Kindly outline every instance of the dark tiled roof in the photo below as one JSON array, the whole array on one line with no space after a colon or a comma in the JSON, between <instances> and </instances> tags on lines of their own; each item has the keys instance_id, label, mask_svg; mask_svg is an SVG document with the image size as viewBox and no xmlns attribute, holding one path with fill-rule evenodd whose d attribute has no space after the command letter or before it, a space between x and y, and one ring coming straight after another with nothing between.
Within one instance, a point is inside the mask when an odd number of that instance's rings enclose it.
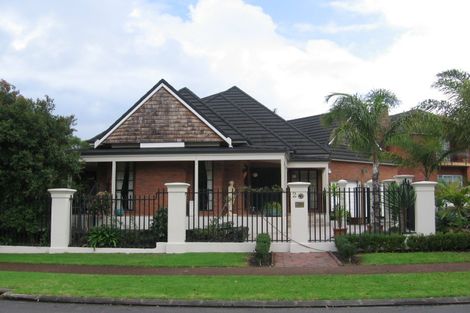
<instances>
[{"instance_id":1,"label":"dark tiled roof","mask_svg":"<svg viewBox=\"0 0 470 313\"><path fill-rule=\"evenodd\" d=\"M302 132L293 124L289 123L237 87L233 87L225 91L201 99L187 87L177 91L164 80L161 80L153 87L105 131L90 139L90 143L101 138L123 119L144 99L163 83L182 99L225 136L231 138L234 145L233 152L256 152L279 151L291 152L291 159L308 160L326 160L330 157L328 148ZM227 152L229 148L213 148L202 150L213 152ZM102 149L116 152L129 151L134 149ZM135 150L144 153L152 153L151 149ZM183 150L195 152L194 148L188 148ZM106 152L83 152L83 154L92 153L108 153ZM174 149L169 149L175 153L183 153Z\"/></svg>"},{"instance_id":2,"label":"dark tiled roof","mask_svg":"<svg viewBox=\"0 0 470 313\"><path fill-rule=\"evenodd\" d=\"M370 162L370 159L366 156L361 155L350 150L347 146L343 145L334 146L330 146L329 145L331 133L335 126L327 127L322 124L321 120L324 114L320 114L322 115L318 115L301 118L290 120L288 122L296 127L307 135L321 144L325 146L329 146L330 158L337 160L344 160L361 161Z\"/></svg>"},{"instance_id":3,"label":"dark tiled roof","mask_svg":"<svg viewBox=\"0 0 470 313\"><path fill-rule=\"evenodd\" d=\"M263 105L237 87L233 87L225 91L202 99L200 100L215 112L224 117L224 120L241 133L251 145L256 147L277 148L283 147L287 150L293 151L293 158L299 157L305 159L328 159L329 153L327 149L320 144L303 133Z\"/></svg>"},{"instance_id":4,"label":"dark tiled roof","mask_svg":"<svg viewBox=\"0 0 470 313\"><path fill-rule=\"evenodd\" d=\"M186 87L179 90L179 94L182 99L188 104L192 107L215 127L220 131L226 136L231 138L233 142L234 141L245 142L247 141L246 137L235 128L230 125L222 116L213 110L209 106L202 102L198 96Z\"/></svg>"}]
</instances>

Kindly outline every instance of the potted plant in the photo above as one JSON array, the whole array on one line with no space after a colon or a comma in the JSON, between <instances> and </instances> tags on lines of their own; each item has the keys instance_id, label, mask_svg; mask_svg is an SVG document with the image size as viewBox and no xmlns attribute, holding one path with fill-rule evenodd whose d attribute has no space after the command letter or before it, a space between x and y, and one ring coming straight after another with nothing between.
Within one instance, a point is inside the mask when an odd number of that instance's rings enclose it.
<instances>
[{"instance_id":1,"label":"potted plant","mask_svg":"<svg viewBox=\"0 0 470 313\"><path fill-rule=\"evenodd\" d=\"M345 209L340 206L337 206L334 210L331 216L331 219L335 221L333 230L335 238L336 237L341 235L345 235L347 232L347 228L346 226L349 215L349 212Z\"/></svg>"},{"instance_id":2,"label":"potted plant","mask_svg":"<svg viewBox=\"0 0 470 313\"><path fill-rule=\"evenodd\" d=\"M276 201L266 202L263 209L265 216L273 217L277 217L282 216L282 206L280 202L279 202Z\"/></svg>"}]
</instances>

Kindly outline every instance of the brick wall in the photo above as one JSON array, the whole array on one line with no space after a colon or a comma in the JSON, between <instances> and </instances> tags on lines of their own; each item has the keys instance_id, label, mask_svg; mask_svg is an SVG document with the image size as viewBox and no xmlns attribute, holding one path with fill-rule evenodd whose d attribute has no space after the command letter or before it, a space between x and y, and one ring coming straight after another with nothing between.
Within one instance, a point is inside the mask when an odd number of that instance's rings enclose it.
<instances>
[{"instance_id":1,"label":"brick wall","mask_svg":"<svg viewBox=\"0 0 470 313\"><path fill-rule=\"evenodd\" d=\"M112 166L111 162L108 162L104 163L100 162L98 163L97 164L96 174L97 184L97 192L105 191L107 192L111 192L111 174Z\"/></svg>"},{"instance_id":2,"label":"brick wall","mask_svg":"<svg viewBox=\"0 0 470 313\"><path fill-rule=\"evenodd\" d=\"M364 184L365 183L372 178L372 164L335 161L331 161L329 166L331 172L329 175L329 181L337 181L343 179L350 181L357 181ZM380 167L380 180L389 179L398 173L396 166L382 165Z\"/></svg>"},{"instance_id":3,"label":"brick wall","mask_svg":"<svg viewBox=\"0 0 470 313\"><path fill-rule=\"evenodd\" d=\"M194 162L135 162L135 195L152 195L158 190L166 190L165 183L176 182L182 182L189 183L192 187L193 183Z\"/></svg>"}]
</instances>

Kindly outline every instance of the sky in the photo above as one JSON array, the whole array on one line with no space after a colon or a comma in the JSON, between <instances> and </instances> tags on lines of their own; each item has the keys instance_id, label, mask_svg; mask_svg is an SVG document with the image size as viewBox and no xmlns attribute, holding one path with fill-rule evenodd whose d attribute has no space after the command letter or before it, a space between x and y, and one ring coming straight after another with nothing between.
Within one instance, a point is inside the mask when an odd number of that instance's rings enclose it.
<instances>
[{"instance_id":1,"label":"sky","mask_svg":"<svg viewBox=\"0 0 470 313\"><path fill-rule=\"evenodd\" d=\"M329 107L324 98L332 92L365 93L378 87L392 90L402 102L397 112L412 108L425 99L443 97L431 87L437 73L452 68L470 71L470 42L468 38L470 1L464 0L162 0L144 0L14 1L0 0L0 77L15 85L26 97L39 98L48 95L55 99L56 114L76 116L76 135L85 140L107 128L162 77L178 89L186 86L202 97L237 86L287 120L327 112Z\"/></svg>"}]
</instances>

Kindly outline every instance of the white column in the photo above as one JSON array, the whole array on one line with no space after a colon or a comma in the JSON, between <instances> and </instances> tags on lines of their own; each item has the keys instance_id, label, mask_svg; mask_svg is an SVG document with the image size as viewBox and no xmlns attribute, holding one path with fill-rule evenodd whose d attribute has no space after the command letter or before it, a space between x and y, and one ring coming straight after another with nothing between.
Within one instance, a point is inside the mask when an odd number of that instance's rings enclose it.
<instances>
[{"instance_id":1,"label":"white column","mask_svg":"<svg viewBox=\"0 0 470 313\"><path fill-rule=\"evenodd\" d=\"M199 162L200 161L196 160L194 162L194 184L193 188L194 192L194 202L193 204L194 210L192 210L190 209L189 215L193 215L194 212L197 217L198 215L198 204L199 204L198 200L199 194L198 195L199 189Z\"/></svg>"},{"instance_id":2,"label":"white column","mask_svg":"<svg viewBox=\"0 0 470 313\"><path fill-rule=\"evenodd\" d=\"M290 191L291 219L291 235L290 252L294 253L305 252L310 252L310 250L302 245L309 244L309 231L310 231L308 223L308 188L311 184L308 182L292 182L288 184Z\"/></svg>"},{"instance_id":3,"label":"white column","mask_svg":"<svg viewBox=\"0 0 470 313\"><path fill-rule=\"evenodd\" d=\"M112 198L115 198L116 196L116 161L112 161L112 165L111 182L111 190Z\"/></svg>"},{"instance_id":4,"label":"white column","mask_svg":"<svg viewBox=\"0 0 470 313\"><path fill-rule=\"evenodd\" d=\"M283 191L282 196L282 216L285 217L287 216L287 197L285 192L287 188L287 181L288 179L286 162L285 158L281 158L280 162L281 176L281 187Z\"/></svg>"},{"instance_id":5,"label":"white column","mask_svg":"<svg viewBox=\"0 0 470 313\"><path fill-rule=\"evenodd\" d=\"M405 175L397 175L393 176L395 180L399 185L404 181L409 181L410 183L413 182L414 175L409 175L403 174Z\"/></svg>"},{"instance_id":6,"label":"white column","mask_svg":"<svg viewBox=\"0 0 470 313\"><path fill-rule=\"evenodd\" d=\"M68 247L70 242L71 226L71 200L76 190L72 189L61 188L57 189L48 189L52 199L51 204L51 228L50 249L64 249Z\"/></svg>"},{"instance_id":7,"label":"white column","mask_svg":"<svg viewBox=\"0 0 470 313\"><path fill-rule=\"evenodd\" d=\"M168 191L168 239L166 251L168 253L183 253L186 239L186 216L187 190L190 185L186 183L166 183L165 185Z\"/></svg>"},{"instance_id":8,"label":"white column","mask_svg":"<svg viewBox=\"0 0 470 313\"><path fill-rule=\"evenodd\" d=\"M429 235L435 233L435 187L437 184L436 182L424 181L411 183L415 190L416 195L415 210L415 232L419 234Z\"/></svg>"},{"instance_id":9,"label":"white column","mask_svg":"<svg viewBox=\"0 0 470 313\"><path fill-rule=\"evenodd\" d=\"M328 165L323 169L322 174L322 190L324 190L328 188L329 184L329 167Z\"/></svg>"}]
</instances>

